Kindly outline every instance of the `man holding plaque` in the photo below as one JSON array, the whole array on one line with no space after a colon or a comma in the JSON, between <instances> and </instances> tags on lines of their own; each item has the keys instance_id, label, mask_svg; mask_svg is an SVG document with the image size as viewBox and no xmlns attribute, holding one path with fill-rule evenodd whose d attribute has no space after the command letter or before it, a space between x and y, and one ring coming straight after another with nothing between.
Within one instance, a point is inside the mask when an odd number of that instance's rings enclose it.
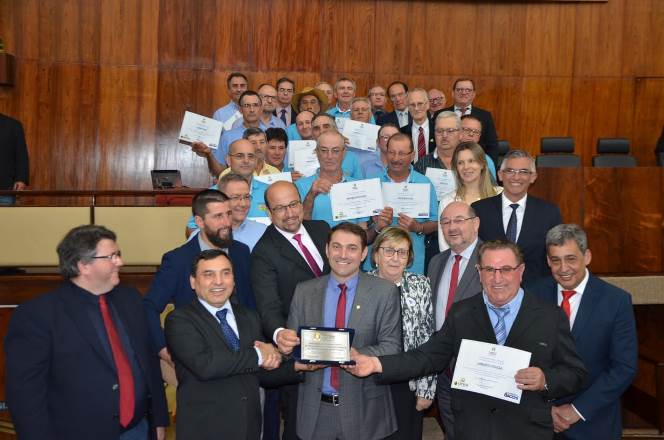
<instances>
[{"instance_id":1,"label":"man holding plaque","mask_svg":"<svg viewBox=\"0 0 664 440\"><path fill-rule=\"evenodd\" d=\"M331 270L330 275L300 283L295 290L288 320L288 328L295 332L302 327L326 327L308 339L303 332L300 338L299 356L302 361L322 362L341 361L334 350L325 350L327 338L334 338L336 346L346 341L346 360L350 360L350 343L355 351L372 356L381 356L401 352L401 310L399 294L395 284L360 272L360 264L367 254L366 234L363 229L353 223L342 223L332 228L326 248ZM320 368L306 374L304 382L299 385L297 435L302 440L325 440L348 439L376 440L388 437L397 429L389 385L378 385L373 379L358 379L336 366L329 366ZM307 358L303 354L317 350L322 358L315 359ZM349 330L354 331L352 342L346 338ZM292 348L280 346L281 351L287 352Z\"/></svg>"},{"instance_id":2,"label":"man holding plaque","mask_svg":"<svg viewBox=\"0 0 664 440\"><path fill-rule=\"evenodd\" d=\"M490 241L482 244L479 249L477 267L484 292L452 305L442 329L434 334L424 345L401 355L375 357L353 355L357 365L348 370L361 377L380 372L379 382L396 382L409 378L443 371L453 357L459 355L462 342L468 346L487 345L495 347L488 352L476 355L473 364L481 371L479 380L473 376L473 392L461 388L470 386L468 381L452 382L452 403L455 437L459 439L552 439L554 427L551 416L551 400L578 392L586 376L586 369L576 351L566 315L558 308L524 292L520 285L524 270L524 262L520 250L515 244L505 241ZM501 376L502 365L512 365L517 352L527 354L531 359L516 370L514 376ZM509 387L514 390L498 397L492 391ZM458 360L455 369L465 368Z\"/></svg>"}]
</instances>

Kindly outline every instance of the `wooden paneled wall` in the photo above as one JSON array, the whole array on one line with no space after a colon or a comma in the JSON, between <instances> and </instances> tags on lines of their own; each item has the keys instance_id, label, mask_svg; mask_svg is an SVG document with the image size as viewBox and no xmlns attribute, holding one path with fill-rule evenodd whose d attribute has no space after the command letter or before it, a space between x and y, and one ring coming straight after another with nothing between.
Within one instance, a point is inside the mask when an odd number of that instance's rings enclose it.
<instances>
[{"instance_id":1,"label":"wooden paneled wall","mask_svg":"<svg viewBox=\"0 0 664 440\"><path fill-rule=\"evenodd\" d=\"M453 79L464 74L475 78L478 90L477 105L493 110L499 136L536 154L541 136L573 136L585 165L590 165L597 137L630 137L633 151L641 165L655 165L654 146L664 121L664 3L660 0L611 0L601 3L458 2L422 0L0 0L0 35L8 52L17 55L16 85L12 88L0 87L0 111L18 118L25 124L31 157L32 188L42 189L148 189L150 168L179 168L188 186L202 186L210 183L203 160L177 144L176 137L185 109L208 115L228 101L224 77L232 70L246 71L253 86L286 74L296 79L298 88L345 74L357 80L360 94L375 82L385 85L398 78L414 86L443 88L449 95Z\"/></svg>"}]
</instances>

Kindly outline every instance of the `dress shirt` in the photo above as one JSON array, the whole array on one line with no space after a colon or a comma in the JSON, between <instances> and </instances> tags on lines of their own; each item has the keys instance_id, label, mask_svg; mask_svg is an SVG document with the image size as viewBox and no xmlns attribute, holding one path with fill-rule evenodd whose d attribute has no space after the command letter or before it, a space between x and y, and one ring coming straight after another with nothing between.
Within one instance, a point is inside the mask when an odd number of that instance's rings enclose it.
<instances>
[{"instance_id":1,"label":"dress shirt","mask_svg":"<svg viewBox=\"0 0 664 440\"><path fill-rule=\"evenodd\" d=\"M333 117L348 118L350 118L351 112L350 106L346 111L341 110L338 106L338 104L334 106L334 107L327 110L327 114L328 114Z\"/></svg>"},{"instance_id":2,"label":"dress shirt","mask_svg":"<svg viewBox=\"0 0 664 440\"><path fill-rule=\"evenodd\" d=\"M478 242L477 238L476 240L460 253L458 254L452 251L446 262L438 288L436 295L435 309L434 314L436 330L437 331L441 329L445 318L445 311L447 308L447 303L452 270L455 262L455 255L460 255L462 258L459 265L459 273L457 282L457 286L467 268L471 256ZM475 268L470 268L470 270L475 270Z\"/></svg>"},{"instance_id":3,"label":"dress shirt","mask_svg":"<svg viewBox=\"0 0 664 440\"><path fill-rule=\"evenodd\" d=\"M399 124L400 128L408 125L409 119L409 113L407 108L404 110L395 110ZM428 137L426 140L428 146ZM417 143L414 144L417 145Z\"/></svg>"},{"instance_id":4,"label":"dress shirt","mask_svg":"<svg viewBox=\"0 0 664 440\"><path fill-rule=\"evenodd\" d=\"M288 140L288 141L297 140L302 140L301 136L298 131L295 123L293 123L286 128L286 132Z\"/></svg>"},{"instance_id":5,"label":"dress shirt","mask_svg":"<svg viewBox=\"0 0 664 440\"><path fill-rule=\"evenodd\" d=\"M272 114L269 122L266 127L269 128L279 128L286 129L286 126L281 119L277 118L276 116ZM236 128L242 126L244 122L243 117L241 117L234 121L232 128ZM265 125L263 121L261 120L264 126Z\"/></svg>"},{"instance_id":6,"label":"dress shirt","mask_svg":"<svg viewBox=\"0 0 664 440\"><path fill-rule=\"evenodd\" d=\"M454 112L460 117L471 114L472 108L472 104L467 106L465 111L462 114L460 107L459 108L456 104L454 107Z\"/></svg>"},{"instance_id":7,"label":"dress shirt","mask_svg":"<svg viewBox=\"0 0 664 440\"><path fill-rule=\"evenodd\" d=\"M240 224L238 228L233 229L233 238L238 241L247 245L251 252L258 241L261 238L267 227L265 224L247 219L246 217L245 220Z\"/></svg>"},{"instance_id":8,"label":"dress shirt","mask_svg":"<svg viewBox=\"0 0 664 440\"><path fill-rule=\"evenodd\" d=\"M213 115L213 119L217 120L222 122L224 131L232 129L232 125L235 121L235 120L242 117L239 106L235 102L231 101L228 104L216 110Z\"/></svg>"},{"instance_id":9,"label":"dress shirt","mask_svg":"<svg viewBox=\"0 0 664 440\"><path fill-rule=\"evenodd\" d=\"M508 223L511 216L513 209L509 206L514 203L518 204L519 206L516 210L517 226L516 241L518 241L520 234L523 222L526 207L527 199L527 195L521 199L515 202L510 201L503 192L501 196L502 206L503 224L505 232L507 232Z\"/></svg>"},{"instance_id":10,"label":"dress shirt","mask_svg":"<svg viewBox=\"0 0 664 440\"><path fill-rule=\"evenodd\" d=\"M515 297L509 302L500 308L509 308L509 312L505 314L504 320L506 333L506 339L508 339L510 331L519 311L524 295L524 290L520 287ZM496 314L489 307L490 303L487 296L486 292L483 292L483 298L491 323L493 329L498 321Z\"/></svg>"},{"instance_id":11,"label":"dress shirt","mask_svg":"<svg viewBox=\"0 0 664 440\"><path fill-rule=\"evenodd\" d=\"M413 120L411 132L411 135L415 151L418 152L418 146L419 132L420 126L423 130L425 155L429 154L428 153L429 137L429 122L426 118L422 125L419 125ZM418 154L415 154L414 164L419 160Z\"/></svg>"},{"instance_id":12,"label":"dress shirt","mask_svg":"<svg viewBox=\"0 0 664 440\"><path fill-rule=\"evenodd\" d=\"M245 130L248 128L243 125L223 131L219 142L219 146L213 153L218 162L223 165L227 165L226 156L228 155L230 146L233 142L242 138ZM259 128L264 131L268 128L263 123L262 121L259 121Z\"/></svg>"},{"instance_id":13,"label":"dress shirt","mask_svg":"<svg viewBox=\"0 0 664 440\"><path fill-rule=\"evenodd\" d=\"M216 313L220 311L225 309L227 310L226 319L227 322L237 337L240 338L239 332L236 319L233 310L231 306L230 301L226 301L224 305L220 308L216 308L200 298L197 298L201 304L213 317L216 322L219 323L219 319L217 318ZM257 347L253 347L257 353L258 359L258 366L262 365L262 356L260 351Z\"/></svg>"},{"instance_id":14,"label":"dress shirt","mask_svg":"<svg viewBox=\"0 0 664 440\"><path fill-rule=\"evenodd\" d=\"M582 298L583 293L586 287L587 283L589 279L589 274L587 269L585 269L585 274L583 279L579 285L574 289L573 289L576 293L569 299L570 309L570 314L569 318L570 324L570 329L573 327L578 311ZM557 292L558 290L557 299L557 303L560 307L563 299L562 291L568 289L563 289L561 285L557 283Z\"/></svg>"},{"instance_id":15,"label":"dress shirt","mask_svg":"<svg viewBox=\"0 0 664 440\"><path fill-rule=\"evenodd\" d=\"M366 179L371 177L371 176L383 174L386 170L386 166L383 163L381 159L381 154L380 150L376 150L376 152L371 156L365 156L364 160L361 164L361 168L363 176Z\"/></svg>"},{"instance_id":16,"label":"dress shirt","mask_svg":"<svg viewBox=\"0 0 664 440\"><path fill-rule=\"evenodd\" d=\"M337 304L340 294L340 290L338 286L341 282L335 279L334 275L330 273L325 293L323 315L323 326L335 328ZM359 276L357 275L345 282L347 287L346 296L345 326L347 326L350 316L356 292ZM331 368L325 368L323 380L322 393L329 395L336 394L339 392L331 387L330 380L331 372Z\"/></svg>"}]
</instances>

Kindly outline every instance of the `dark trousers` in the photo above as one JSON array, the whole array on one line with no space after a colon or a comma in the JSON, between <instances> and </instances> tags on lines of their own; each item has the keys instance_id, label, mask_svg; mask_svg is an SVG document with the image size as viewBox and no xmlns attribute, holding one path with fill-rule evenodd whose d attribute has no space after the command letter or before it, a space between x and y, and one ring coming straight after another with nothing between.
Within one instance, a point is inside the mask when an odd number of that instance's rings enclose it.
<instances>
[{"instance_id":1,"label":"dark trousers","mask_svg":"<svg viewBox=\"0 0 664 440\"><path fill-rule=\"evenodd\" d=\"M262 440L279 440L280 428L279 394L279 390L266 388L265 391L265 398L263 416L263 433Z\"/></svg>"},{"instance_id":2,"label":"dark trousers","mask_svg":"<svg viewBox=\"0 0 664 440\"><path fill-rule=\"evenodd\" d=\"M416 411L416 397L414 392L410 390L408 382L395 383L391 385L391 392L396 415L398 430L387 438L391 440L421 440L423 428L423 412Z\"/></svg>"},{"instance_id":3,"label":"dark trousers","mask_svg":"<svg viewBox=\"0 0 664 440\"><path fill-rule=\"evenodd\" d=\"M296 430L297 412L298 384L292 384L290 385L286 385L279 388L279 400L281 412L284 422L284 430L282 440L297 440Z\"/></svg>"}]
</instances>

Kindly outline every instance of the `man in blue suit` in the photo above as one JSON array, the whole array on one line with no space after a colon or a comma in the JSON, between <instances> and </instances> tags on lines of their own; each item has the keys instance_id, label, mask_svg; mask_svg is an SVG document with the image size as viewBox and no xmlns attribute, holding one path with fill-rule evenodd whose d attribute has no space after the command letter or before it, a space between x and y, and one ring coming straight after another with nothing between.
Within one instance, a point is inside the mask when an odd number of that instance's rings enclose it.
<instances>
[{"instance_id":1,"label":"man in blue suit","mask_svg":"<svg viewBox=\"0 0 664 440\"><path fill-rule=\"evenodd\" d=\"M189 304L196 297L189 280L189 274L194 257L205 249L222 249L228 252L235 269L235 292L232 299L252 310L257 309L249 280L249 248L244 244L232 239L232 213L228 196L215 189L206 189L197 194L192 201L192 210L196 224L201 232L182 246L164 254L160 267L153 280L149 290L145 296L144 301L152 339L161 359L173 366L167 347L160 320L160 316L168 303L173 303L176 308Z\"/></svg>"},{"instance_id":2,"label":"man in blue suit","mask_svg":"<svg viewBox=\"0 0 664 440\"><path fill-rule=\"evenodd\" d=\"M588 371L584 386L579 393L556 401L552 409L552 417L557 438L572 440L590 439L617 440L622 437L620 397L633 380L637 366L638 347L634 315L630 294L595 277L586 268L591 260L591 253L588 248L586 234L579 226L571 224L561 224L552 228L546 235L547 259L553 277L543 280L532 288L532 292L545 300L559 305L568 315L576 348Z\"/></svg>"}]
</instances>

